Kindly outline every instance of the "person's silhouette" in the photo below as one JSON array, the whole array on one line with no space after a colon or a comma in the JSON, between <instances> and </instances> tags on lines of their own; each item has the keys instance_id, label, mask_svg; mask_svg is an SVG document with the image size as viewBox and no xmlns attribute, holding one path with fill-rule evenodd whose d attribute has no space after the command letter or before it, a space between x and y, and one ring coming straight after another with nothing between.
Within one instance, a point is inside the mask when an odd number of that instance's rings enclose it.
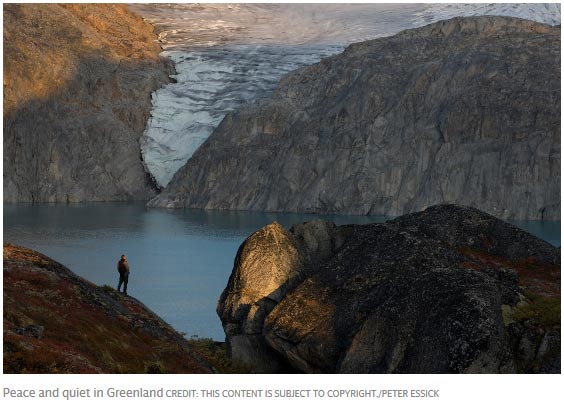
<instances>
[{"instance_id":1,"label":"person's silhouette","mask_svg":"<svg viewBox=\"0 0 564 409\"><path fill-rule=\"evenodd\" d=\"M127 289L129 273L130 273L129 266L128 262L125 256L123 254L117 264L117 269L119 273L119 281L117 289L119 293L120 292L121 286L123 283L124 287L123 293L127 295Z\"/></svg>"}]
</instances>

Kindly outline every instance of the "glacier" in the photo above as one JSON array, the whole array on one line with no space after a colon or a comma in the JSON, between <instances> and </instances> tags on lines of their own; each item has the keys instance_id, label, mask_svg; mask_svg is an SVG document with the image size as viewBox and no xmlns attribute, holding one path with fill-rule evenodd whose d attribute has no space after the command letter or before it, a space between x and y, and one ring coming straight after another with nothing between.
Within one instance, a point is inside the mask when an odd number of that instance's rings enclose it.
<instances>
[{"instance_id":1,"label":"glacier","mask_svg":"<svg viewBox=\"0 0 564 409\"><path fill-rule=\"evenodd\" d=\"M165 186L213 131L228 112L238 109L243 104L256 102L273 91L283 75L300 67L318 62L323 58L341 52L351 43L391 35L403 30L458 16L501 15L524 18L555 25L560 23L561 4L524 3L432 4L239 4L138 4L129 6L155 26L163 49L162 55L174 61L177 74L173 77L176 81L154 92L152 96L153 107L141 144L143 157L147 168L161 187Z\"/></svg>"}]
</instances>

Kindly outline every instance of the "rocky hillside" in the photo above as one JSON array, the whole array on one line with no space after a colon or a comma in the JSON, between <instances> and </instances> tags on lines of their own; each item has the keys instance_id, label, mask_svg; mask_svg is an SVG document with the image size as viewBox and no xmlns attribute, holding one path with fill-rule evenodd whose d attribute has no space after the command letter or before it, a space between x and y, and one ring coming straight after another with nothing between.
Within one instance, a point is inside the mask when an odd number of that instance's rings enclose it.
<instances>
[{"instance_id":1,"label":"rocky hillside","mask_svg":"<svg viewBox=\"0 0 564 409\"><path fill-rule=\"evenodd\" d=\"M3 266L3 366L4 373L211 373L211 368L201 357L194 353L184 338L136 299L122 295L108 287L99 287L77 276L62 265L32 250L4 243Z\"/></svg>"},{"instance_id":2,"label":"rocky hillside","mask_svg":"<svg viewBox=\"0 0 564 409\"><path fill-rule=\"evenodd\" d=\"M474 206L498 217L510 219L560 219L560 28L519 19L498 17L472 17L447 20L385 38L354 44L338 55L285 76L271 98L227 116L216 130L172 180L163 193L150 202L150 206L277 211L399 215L419 210L436 203L453 203Z\"/></svg>"},{"instance_id":3,"label":"rocky hillside","mask_svg":"<svg viewBox=\"0 0 564 409\"><path fill-rule=\"evenodd\" d=\"M232 274L218 304L218 311L227 337L228 349L233 359L244 363L257 372L362 373L560 373L561 350L560 285L560 251L549 244L496 218L472 208L441 205L381 224L337 226L323 220L293 226L288 232L278 223L270 224L249 237L239 249Z\"/></svg>"},{"instance_id":4,"label":"rocky hillside","mask_svg":"<svg viewBox=\"0 0 564 409\"><path fill-rule=\"evenodd\" d=\"M4 184L4 202L63 202L149 199L157 192L142 163L139 143L151 109L151 92L168 82L173 68L158 56L160 49L151 26L129 11L125 5L79 4L7 4L3 6L4 61Z\"/></svg>"}]
</instances>

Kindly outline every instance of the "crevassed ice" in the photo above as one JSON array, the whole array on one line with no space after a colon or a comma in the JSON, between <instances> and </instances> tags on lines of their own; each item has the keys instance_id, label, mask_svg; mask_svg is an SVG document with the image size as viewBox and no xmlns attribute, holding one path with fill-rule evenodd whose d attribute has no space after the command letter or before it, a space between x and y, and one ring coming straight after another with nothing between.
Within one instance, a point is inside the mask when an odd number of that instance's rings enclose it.
<instances>
[{"instance_id":1,"label":"crevassed ice","mask_svg":"<svg viewBox=\"0 0 564 409\"><path fill-rule=\"evenodd\" d=\"M244 103L251 102L274 89L282 75L303 65L317 62L323 57L339 52L343 47L291 47L259 45L237 45L229 47L216 47L212 50L174 51L165 51L165 55L174 61L178 73L175 84L169 84L153 93L153 108L142 143L142 153L146 164L158 183L164 187L176 172L205 140L220 122L227 112L234 110Z\"/></svg>"},{"instance_id":2,"label":"crevassed ice","mask_svg":"<svg viewBox=\"0 0 564 409\"><path fill-rule=\"evenodd\" d=\"M143 158L149 170L161 186L166 186L174 174L192 155L214 130L228 112L267 95L273 91L283 75L304 65L316 63L323 58L342 51L350 43L394 34L402 30L457 16L488 15L505 15L530 19L550 24L560 24L560 4L539 4L535 3L515 4L458 4L451 4L212 4L142 4L130 6L156 26L164 49L163 54L174 62L177 70L176 83L169 84L152 94L153 108L141 145Z\"/></svg>"},{"instance_id":3,"label":"crevassed ice","mask_svg":"<svg viewBox=\"0 0 564 409\"><path fill-rule=\"evenodd\" d=\"M552 25L559 25L561 21L561 7L560 3L495 3L469 4L453 3L451 4L443 3L441 4L430 4L424 11L416 13L414 21L416 26L423 25L440 20L461 16L496 15L522 18L541 22Z\"/></svg>"}]
</instances>

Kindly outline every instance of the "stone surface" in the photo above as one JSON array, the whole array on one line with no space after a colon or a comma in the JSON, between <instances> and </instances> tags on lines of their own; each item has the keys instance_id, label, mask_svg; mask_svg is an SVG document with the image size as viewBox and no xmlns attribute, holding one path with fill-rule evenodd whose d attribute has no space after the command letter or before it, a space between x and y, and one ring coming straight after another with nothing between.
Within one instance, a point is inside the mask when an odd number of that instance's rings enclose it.
<instances>
[{"instance_id":1,"label":"stone surface","mask_svg":"<svg viewBox=\"0 0 564 409\"><path fill-rule=\"evenodd\" d=\"M151 108L150 93L169 81L168 74L173 72L173 67L159 56L160 49L151 26L129 11L125 5L49 4L8 4L3 7L4 29L4 121L3 135L4 181L3 190L5 202L61 202L147 200L157 193L154 183L144 168L139 145Z\"/></svg>"},{"instance_id":2,"label":"stone surface","mask_svg":"<svg viewBox=\"0 0 564 409\"><path fill-rule=\"evenodd\" d=\"M277 372L290 370L264 342L262 331L265 318L272 310L296 284L303 280L307 271L311 270L311 266L328 258L342 242L343 236L333 223L319 220L293 226L292 231L286 231L279 223L275 222L266 226L249 237L240 247L234 263L234 268L228 284L220 297L217 310L227 337L228 350L231 356L246 365L251 365L256 372ZM257 355L263 357L257 361Z\"/></svg>"},{"instance_id":3,"label":"stone surface","mask_svg":"<svg viewBox=\"0 0 564 409\"><path fill-rule=\"evenodd\" d=\"M228 115L158 197L149 206L305 212L400 215L440 203L452 203L472 206L504 219L560 219L560 28L519 19L499 17L457 18L402 32L394 36L351 45L342 53L285 76L271 98Z\"/></svg>"},{"instance_id":4,"label":"stone surface","mask_svg":"<svg viewBox=\"0 0 564 409\"><path fill-rule=\"evenodd\" d=\"M280 224L275 222L263 228L252 235L242 244L237 254L232 274L227 287L221 295L217 310L227 337L228 351L240 361L246 364L254 362L257 354L265 355L260 361L265 365L254 368L259 372L275 372L279 370L280 364L264 343L261 333L265 317L283 297L288 289L295 283L303 267L295 239Z\"/></svg>"},{"instance_id":5,"label":"stone surface","mask_svg":"<svg viewBox=\"0 0 564 409\"><path fill-rule=\"evenodd\" d=\"M135 298L124 296L108 286L99 287L79 277L59 263L33 250L5 243L3 250L3 361L4 373L212 373L212 367L190 347L187 340Z\"/></svg>"},{"instance_id":6,"label":"stone surface","mask_svg":"<svg viewBox=\"0 0 564 409\"><path fill-rule=\"evenodd\" d=\"M555 247L511 225L473 208L444 205L429 208L423 212L406 215L382 224L332 226L317 222L295 226L287 232L278 225L270 225L262 230L276 229L278 237L286 237L286 245L259 230L241 246L232 274L218 306L228 341L233 340L237 347L231 350L233 360L242 360L257 372L295 371L310 373L499 373L560 371L560 256ZM284 275L296 278L291 286L284 285L274 298L255 322L247 311L240 315L230 308L233 298L259 291L272 270L269 264L278 260L281 254L292 254L292 260L304 260L288 267ZM307 246L295 244L319 231L329 232L325 243L339 243L333 246ZM252 310L261 297L243 303ZM249 322L253 322L252 335L241 329Z\"/></svg>"}]
</instances>

